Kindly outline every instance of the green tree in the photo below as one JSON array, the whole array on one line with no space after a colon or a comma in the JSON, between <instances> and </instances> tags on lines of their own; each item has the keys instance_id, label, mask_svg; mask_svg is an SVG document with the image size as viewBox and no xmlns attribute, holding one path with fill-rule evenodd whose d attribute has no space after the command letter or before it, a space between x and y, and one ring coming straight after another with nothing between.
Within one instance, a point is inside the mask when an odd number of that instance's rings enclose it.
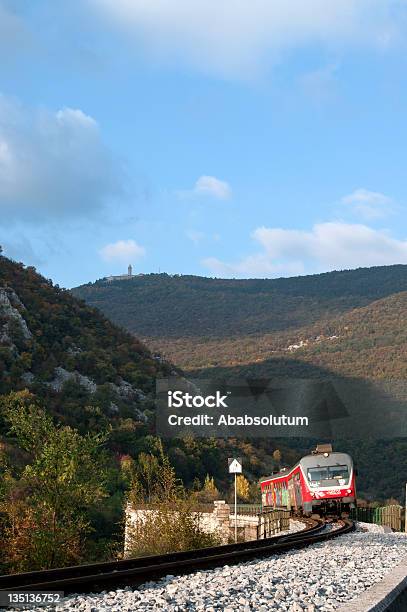
<instances>
[{"instance_id":1,"label":"green tree","mask_svg":"<svg viewBox=\"0 0 407 612\"><path fill-rule=\"evenodd\" d=\"M258 482L251 482L250 484L248 501L252 503L261 503L261 492L260 483Z\"/></svg>"},{"instance_id":2,"label":"green tree","mask_svg":"<svg viewBox=\"0 0 407 612\"><path fill-rule=\"evenodd\" d=\"M141 452L138 457L137 474L144 489L145 493L146 501L151 502L156 491L157 483L159 476L159 461L156 456L147 453Z\"/></svg>"},{"instance_id":3,"label":"green tree","mask_svg":"<svg viewBox=\"0 0 407 612\"><path fill-rule=\"evenodd\" d=\"M86 537L90 530L87 511L105 496L104 483L105 474L102 447L107 435L103 434L82 436L72 428L55 425L51 417L38 405L27 391L10 394L0 400L1 412L19 446L29 454L31 460L19 472L8 477L1 488L0 511L5 516L4 539L5 561L13 571L19 571L50 568L80 561L83 555Z\"/></svg>"},{"instance_id":4,"label":"green tree","mask_svg":"<svg viewBox=\"0 0 407 612\"><path fill-rule=\"evenodd\" d=\"M206 532L202 527L200 513L194 511L195 495L191 495L186 492L181 482L176 476L175 471L163 449L160 440L158 444L159 456L156 463L143 457L142 464L138 466L131 490L128 496L126 539L126 556L137 556L186 550L219 544L220 540L218 535ZM146 482L139 477L145 475L145 466L154 466L155 482L151 489L146 489Z\"/></svg>"}]
</instances>

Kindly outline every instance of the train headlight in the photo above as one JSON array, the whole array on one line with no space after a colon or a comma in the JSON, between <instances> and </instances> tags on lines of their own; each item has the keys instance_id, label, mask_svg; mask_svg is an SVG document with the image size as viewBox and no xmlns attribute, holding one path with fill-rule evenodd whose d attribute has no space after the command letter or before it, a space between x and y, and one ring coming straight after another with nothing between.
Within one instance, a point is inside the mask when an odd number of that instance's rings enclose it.
<instances>
[{"instance_id":1,"label":"train headlight","mask_svg":"<svg viewBox=\"0 0 407 612\"><path fill-rule=\"evenodd\" d=\"M347 491L348 494L352 493L352 491L353 490L349 489Z\"/></svg>"},{"instance_id":2,"label":"train headlight","mask_svg":"<svg viewBox=\"0 0 407 612\"><path fill-rule=\"evenodd\" d=\"M327 458L328 456L329 458L329 453L326 452L322 455Z\"/></svg>"}]
</instances>

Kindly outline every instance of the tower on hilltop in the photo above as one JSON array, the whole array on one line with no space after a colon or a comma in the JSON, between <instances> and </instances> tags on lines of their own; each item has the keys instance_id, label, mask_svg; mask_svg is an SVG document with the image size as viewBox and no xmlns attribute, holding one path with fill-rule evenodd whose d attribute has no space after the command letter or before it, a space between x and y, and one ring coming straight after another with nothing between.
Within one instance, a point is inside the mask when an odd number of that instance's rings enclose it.
<instances>
[{"instance_id":1,"label":"tower on hilltop","mask_svg":"<svg viewBox=\"0 0 407 612\"><path fill-rule=\"evenodd\" d=\"M132 266L133 265L129 264L128 269L128 276L132 276Z\"/></svg>"}]
</instances>

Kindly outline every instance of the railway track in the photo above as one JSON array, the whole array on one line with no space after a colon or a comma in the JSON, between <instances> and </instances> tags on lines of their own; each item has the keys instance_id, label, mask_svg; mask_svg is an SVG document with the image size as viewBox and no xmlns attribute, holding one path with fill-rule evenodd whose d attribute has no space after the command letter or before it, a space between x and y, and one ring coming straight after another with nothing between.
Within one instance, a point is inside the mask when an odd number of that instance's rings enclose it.
<instances>
[{"instance_id":1,"label":"railway track","mask_svg":"<svg viewBox=\"0 0 407 612\"><path fill-rule=\"evenodd\" d=\"M339 521L340 527L334 530L327 530L327 524L320 520L305 519L307 527L299 532L265 539L188 551L108 562L0 576L0 591L35 591L39 592L62 591L66 594L97 592L113 589L130 585L135 586L151 580L156 580L169 574L176 575L237 563L278 553L327 540L352 531L354 527L354 522L344 518Z\"/></svg>"}]
</instances>

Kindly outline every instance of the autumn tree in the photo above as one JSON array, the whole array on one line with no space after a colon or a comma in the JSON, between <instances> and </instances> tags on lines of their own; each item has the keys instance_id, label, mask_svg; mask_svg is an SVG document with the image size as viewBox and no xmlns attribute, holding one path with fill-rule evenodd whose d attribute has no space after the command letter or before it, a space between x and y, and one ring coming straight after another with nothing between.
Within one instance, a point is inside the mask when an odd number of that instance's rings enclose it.
<instances>
[{"instance_id":1,"label":"autumn tree","mask_svg":"<svg viewBox=\"0 0 407 612\"><path fill-rule=\"evenodd\" d=\"M249 500L250 484L247 478L242 474L238 474L237 476L236 483L237 497L242 500L245 501Z\"/></svg>"},{"instance_id":2,"label":"autumn tree","mask_svg":"<svg viewBox=\"0 0 407 612\"><path fill-rule=\"evenodd\" d=\"M219 493L214 481L214 478L209 476L209 474L207 474L205 478L204 485L204 490L214 496L217 496Z\"/></svg>"},{"instance_id":3,"label":"autumn tree","mask_svg":"<svg viewBox=\"0 0 407 612\"><path fill-rule=\"evenodd\" d=\"M208 474L207 474L205 478L203 486L198 490L197 490L195 494L197 502L202 503L212 503L214 500L219 499L219 492L215 484L214 478Z\"/></svg>"}]
</instances>

